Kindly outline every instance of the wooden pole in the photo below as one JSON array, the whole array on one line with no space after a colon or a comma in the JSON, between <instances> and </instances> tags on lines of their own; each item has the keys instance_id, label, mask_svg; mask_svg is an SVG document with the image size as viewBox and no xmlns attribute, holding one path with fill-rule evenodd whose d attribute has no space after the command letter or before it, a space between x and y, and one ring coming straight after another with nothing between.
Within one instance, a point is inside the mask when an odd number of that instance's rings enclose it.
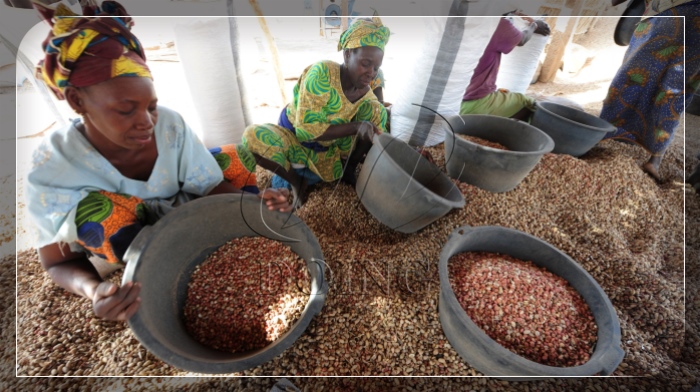
<instances>
[{"instance_id":1,"label":"wooden pole","mask_svg":"<svg viewBox=\"0 0 700 392\"><path fill-rule=\"evenodd\" d=\"M348 0L341 0L341 11L342 15L341 20L341 32L344 32L348 27L348 17L349 13L348 8Z\"/></svg>"},{"instance_id":2,"label":"wooden pole","mask_svg":"<svg viewBox=\"0 0 700 392\"><path fill-rule=\"evenodd\" d=\"M538 80L541 82L550 82L555 79L557 71L559 68L567 46L571 39L579 18L577 15L582 11L585 0L575 0L573 6L570 18L563 34L552 28L552 40L549 45L547 50L547 54L543 63L542 70Z\"/></svg>"},{"instance_id":3,"label":"wooden pole","mask_svg":"<svg viewBox=\"0 0 700 392\"><path fill-rule=\"evenodd\" d=\"M270 49L276 76L280 90L283 105L287 103L284 80L276 44L273 37L268 28L262 12L257 3L257 0L249 0L250 3L258 18L259 23L264 33Z\"/></svg>"},{"instance_id":4,"label":"wooden pole","mask_svg":"<svg viewBox=\"0 0 700 392\"><path fill-rule=\"evenodd\" d=\"M323 1L325 0L319 0L320 28L320 36L325 37L325 13L323 7Z\"/></svg>"}]
</instances>

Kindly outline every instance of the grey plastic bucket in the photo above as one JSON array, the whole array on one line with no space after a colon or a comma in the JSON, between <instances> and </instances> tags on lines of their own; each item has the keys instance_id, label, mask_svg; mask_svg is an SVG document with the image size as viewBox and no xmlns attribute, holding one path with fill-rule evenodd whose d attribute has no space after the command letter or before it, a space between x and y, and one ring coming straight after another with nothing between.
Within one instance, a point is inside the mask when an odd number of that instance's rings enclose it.
<instances>
[{"instance_id":1,"label":"grey plastic bucket","mask_svg":"<svg viewBox=\"0 0 700 392\"><path fill-rule=\"evenodd\" d=\"M485 375L503 378L525 379L555 377L579 377L595 375L611 375L622 361L625 352L620 348L621 339L620 324L616 313L609 299L597 282L579 265L567 255L543 240L518 230L496 226L475 227L465 226L452 231L440 254L439 265L440 288L439 305L439 317L444 333L452 346L466 362ZM530 261L565 279L585 300L594 316L598 329L597 340L594 351L589 361L582 365L573 367L556 367L540 364L522 357L505 348L492 339L471 320L459 303L449 281L448 262L453 255L470 251L496 252L509 255L524 261Z\"/></svg>"},{"instance_id":2,"label":"grey plastic bucket","mask_svg":"<svg viewBox=\"0 0 700 392\"><path fill-rule=\"evenodd\" d=\"M532 117L531 124L545 132L554 140L555 146L552 153L567 154L578 157L586 153L605 137L608 133L616 130L615 126L600 118L577 109L551 102L536 102L535 111Z\"/></svg>"},{"instance_id":3,"label":"grey plastic bucket","mask_svg":"<svg viewBox=\"0 0 700 392\"><path fill-rule=\"evenodd\" d=\"M550 137L540 130L522 121L490 115L458 115L447 118L448 122L455 134L448 130L445 139L445 157L447 173L451 177L491 192L506 192L515 188L530 172L537 164L545 153L550 152L554 147L554 143ZM456 134L473 136L503 145L509 150L502 150L480 145L460 138Z\"/></svg>"},{"instance_id":4,"label":"grey plastic bucket","mask_svg":"<svg viewBox=\"0 0 700 392\"><path fill-rule=\"evenodd\" d=\"M143 229L128 249L124 259L127 263L122 282L141 282L141 305L128 323L137 338L149 351L168 364L187 371L214 374L238 372L263 364L288 349L305 330L311 320L323 307L328 286L324 279L325 267L321 250L317 240L308 227L296 216L268 210L254 194L227 194L199 198L178 207L156 223ZM189 278L194 269L212 252L232 239L246 236L263 236L289 245L294 252L306 260L311 280L309 300L299 320L281 337L264 348L244 353L228 353L210 348L195 341L185 330L183 312Z\"/></svg>"},{"instance_id":5,"label":"grey plastic bucket","mask_svg":"<svg viewBox=\"0 0 700 392\"><path fill-rule=\"evenodd\" d=\"M413 233L423 228L448 213L451 209L464 207L465 202L463 196L459 190L446 175L406 143L385 133L375 136L373 145L367 155L357 180L356 187L357 194L364 207L378 220L392 229L404 233Z\"/></svg>"}]
</instances>

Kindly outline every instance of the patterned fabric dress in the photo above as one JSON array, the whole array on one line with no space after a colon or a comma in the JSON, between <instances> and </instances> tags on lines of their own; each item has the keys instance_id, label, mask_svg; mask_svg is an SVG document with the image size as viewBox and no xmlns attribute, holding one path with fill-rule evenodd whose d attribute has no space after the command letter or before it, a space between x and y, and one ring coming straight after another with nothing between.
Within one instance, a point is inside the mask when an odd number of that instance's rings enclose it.
<instances>
[{"instance_id":1,"label":"patterned fabric dress","mask_svg":"<svg viewBox=\"0 0 700 392\"><path fill-rule=\"evenodd\" d=\"M340 78L340 64L330 61L323 61L313 64L305 69L293 91L293 102L288 105L285 113L289 123L285 126L270 124L251 125L244 131L242 143L248 150L278 164L287 170L305 167L327 182L339 179L343 173L342 159L347 158L354 148L355 136L350 136L328 141L314 141L332 125L342 124L358 121L370 121L386 133L387 112L371 90L355 102L350 102L343 93Z\"/></svg>"},{"instance_id":2,"label":"patterned fabric dress","mask_svg":"<svg viewBox=\"0 0 700 392\"><path fill-rule=\"evenodd\" d=\"M658 13L657 17L643 19L638 25L634 33L622 65L612 82L603 106L600 117L615 125L618 129L606 138L628 140L638 144L654 155L662 156L671 142L681 114L700 84L700 0L693 0ZM650 12L658 1L648 3L647 7Z\"/></svg>"}]
</instances>

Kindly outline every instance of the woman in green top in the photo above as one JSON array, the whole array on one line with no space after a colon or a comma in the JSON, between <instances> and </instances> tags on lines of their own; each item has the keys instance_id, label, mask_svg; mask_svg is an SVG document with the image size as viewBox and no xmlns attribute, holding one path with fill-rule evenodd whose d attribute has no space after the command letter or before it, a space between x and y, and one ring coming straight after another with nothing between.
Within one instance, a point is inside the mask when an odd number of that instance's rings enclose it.
<instances>
[{"instance_id":1,"label":"woman in green top","mask_svg":"<svg viewBox=\"0 0 700 392\"><path fill-rule=\"evenodd\" d=\"M243 143L255 157L259 165L277 174L291 184L296 194L296 203L303 203L306 198L306 180L304 172L311 172L327 183L341 178L353 186L355 182L355 168L371 146L373 135L386 132L387 113L383 105L372 92L371 83L376 77L383 60L384 48L389 38L389 31L376 16L370 20L357 20L341 35L338 48L343 51L344 62L340 64L333 61L323 61L312 64L304 70L293 90L293 101L282 110L278 124L255 124L248 127L243 134Z\"/></svg>"}]
</instances>

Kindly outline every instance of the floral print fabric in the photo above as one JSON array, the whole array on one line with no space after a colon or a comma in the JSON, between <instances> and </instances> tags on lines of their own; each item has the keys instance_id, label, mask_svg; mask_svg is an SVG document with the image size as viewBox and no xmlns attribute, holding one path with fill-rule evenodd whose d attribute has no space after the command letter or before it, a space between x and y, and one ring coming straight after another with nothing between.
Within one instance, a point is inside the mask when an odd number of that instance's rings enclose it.
<instances>
[{"instance_id":1,"label":"floral print fabric","mask_svg":"<svg viewBox=\"0 0 700 392\"><path fill-rule=\"evenodd\" d=\"M663 155L671 141L682 112L700 83L700 16L700 1L695 1L667 10L658 16L676 16L674 17L656 17L642 20L637 26L622 64L611 84L601 112L600 117L608 121L617 127L616 131L605 137L626 140L640 145L654 155ZM683 15L690 16L685 18L685 25Z\"/></svg>"}]
</instances>

